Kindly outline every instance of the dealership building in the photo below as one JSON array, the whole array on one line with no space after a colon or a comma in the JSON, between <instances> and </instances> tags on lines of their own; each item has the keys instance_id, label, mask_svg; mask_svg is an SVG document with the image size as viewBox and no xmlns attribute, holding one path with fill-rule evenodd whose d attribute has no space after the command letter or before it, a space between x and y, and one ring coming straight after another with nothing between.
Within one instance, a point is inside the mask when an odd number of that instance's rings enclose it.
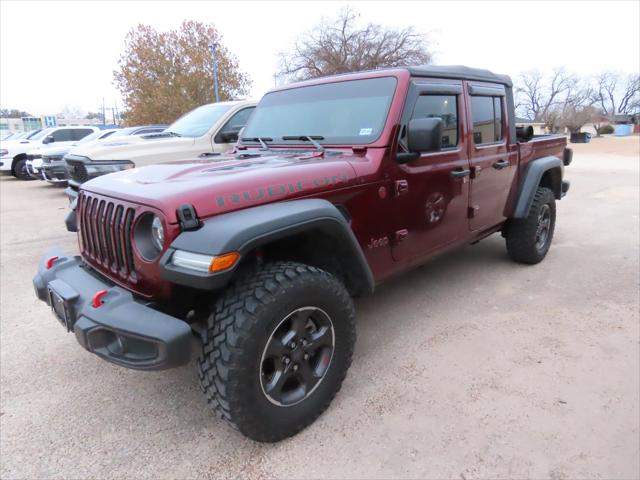
<instances>
[{"instance_id":1,"label":"dealership building","mask_svg":"<svg viewBox=\"0 0 640 480\"><path fill-rule=\"evenodd\" d=\"M0 118L0 138L11 133L22 132L37 129L55 126L72 126L95 125L100 125L102 122L98 119L72 118L66 118L54 116L44 116L40 117L3 118Z\"/></svg>"}]
</instances>

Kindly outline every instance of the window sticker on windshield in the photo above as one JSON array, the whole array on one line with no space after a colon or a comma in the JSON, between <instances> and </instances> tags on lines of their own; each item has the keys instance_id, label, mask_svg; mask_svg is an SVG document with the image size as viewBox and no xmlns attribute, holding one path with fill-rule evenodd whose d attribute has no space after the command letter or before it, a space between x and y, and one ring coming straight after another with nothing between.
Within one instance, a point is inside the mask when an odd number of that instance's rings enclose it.
<instances>
[{"instance_id":1,"label":"window sticker on windshield","mask_svg":"<svg viewBox=\"0 0 640 480\"><path fill-rule=\"evenodd\" d=\"M373 130L372 128L361 128L359 134L360 136L364 136L371 135Z\"/></svg>"}]
</instances>

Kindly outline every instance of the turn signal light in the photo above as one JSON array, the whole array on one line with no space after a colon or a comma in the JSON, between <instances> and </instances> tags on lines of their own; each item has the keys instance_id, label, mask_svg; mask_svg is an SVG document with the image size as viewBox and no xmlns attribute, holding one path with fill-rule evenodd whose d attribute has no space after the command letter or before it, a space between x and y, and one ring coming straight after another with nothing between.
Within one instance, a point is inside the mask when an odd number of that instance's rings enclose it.
<instances>
[{"instance_id":1,"label":"turn signal light","mask_svg":"<svg viewBox=\"0 0 640 480\"><path fill-rule=\"evenodd\" d=\"M91 306L94 308L98 308L104 304L102 297L108 293L108 290L104 289L106 290L101 290L95 293L93 297L91 302Z\"/></svg>"},{"instance_id":2,"label":"turn signal light","mask_svg":"<svg viewBox=\"0 0 640 480\"><path fill-rule=\"evenodd\" d=\"M232 252L226 254L214 257L211 262L209 268L209 272L213 273L225 270L232 267L239 259L241 255L237 252Z\"/></svg>"},{"instance_id":3,"label":"turn signal light","mask_svg":"<svg viewBox=\"0 0 640 480\"><path fill-rule=\"evenodd\" d=\"M46 262L46 268L47 270L52 268L53 264L59 259L59 256L53 256L49 258L48 258Z\"/></svg>"}]
</instances>

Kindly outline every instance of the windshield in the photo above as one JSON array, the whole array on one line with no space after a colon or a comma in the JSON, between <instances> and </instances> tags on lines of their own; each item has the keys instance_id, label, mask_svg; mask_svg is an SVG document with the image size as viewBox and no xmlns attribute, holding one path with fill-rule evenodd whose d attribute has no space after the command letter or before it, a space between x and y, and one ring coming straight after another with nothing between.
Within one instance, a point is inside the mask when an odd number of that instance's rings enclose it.
<instances>
[{"instance_id":1,"label":"windshield","mask_svg":"<svg viewBox=\"0 0 640 480\"><path fill-rule=\"evenodd\" d=\"M396 79L392 77L377 78L339 82L296 88L269 93L263 98L253 114L242 135L245 138L269 138L278 143L282 142L284 137L297 137L312 136L318 138L320 143L335 144L367 144L376 140L382 132L395 89ZM300 140L289 139L295 142Z\"/></svg>"},{"instance_id":2,"label":"windshield","mask_svg":"<svg viewBox=\"0 0 640 480\"><path fill-rule=\"evenodd\" d=\"M190 137L199 137L205 134L232 106L227 104L214 104L199 107L181 117L168 127L165 131L175 133L181 136Z\"/></svg>"},{"instance_id":3,"label":"windshield","mask_svg":"<svg viewBox=\"0 0 640 480\"><path fill-rule=\"evenodd\" d=\"M26 138L30 140L37 140L41 139L50 134L56 129L53 128L49 128L47 129L41 130L35 134Z\"/></svg>"}]
</instances>

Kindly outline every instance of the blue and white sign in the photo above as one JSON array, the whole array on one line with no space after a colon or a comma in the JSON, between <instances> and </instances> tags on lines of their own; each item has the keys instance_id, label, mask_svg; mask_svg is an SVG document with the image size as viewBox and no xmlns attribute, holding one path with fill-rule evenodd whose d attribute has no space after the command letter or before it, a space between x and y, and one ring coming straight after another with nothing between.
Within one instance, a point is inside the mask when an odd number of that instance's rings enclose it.
<instances>
[{"instance_id":1,"label":"blue and white sign","mask_svg":"<svg viewBox=\"0 0 640 480\"><path fill-rule=\"evenodd\" d=\"M45 127L56 127L57 125L57 120L55 116L44 116L44 121Z\"/></svg>"}]
</instances>

